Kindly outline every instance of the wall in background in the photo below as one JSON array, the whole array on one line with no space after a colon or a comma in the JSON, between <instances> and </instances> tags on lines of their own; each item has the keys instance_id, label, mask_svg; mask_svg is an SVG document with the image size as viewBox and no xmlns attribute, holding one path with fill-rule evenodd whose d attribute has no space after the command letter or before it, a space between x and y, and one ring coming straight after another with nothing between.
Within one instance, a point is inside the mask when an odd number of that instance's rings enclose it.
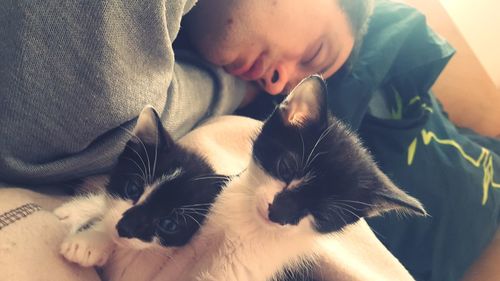
<instances>
[{"instance_id":1,"label":"wall in background","mask_svg":"<svg viewBox=\"0 0 500 281\"><path fill-rule=\"evenodd\" d=\"M495 83L498 89L500 89L500 0L482 0L478 1L464 0L440 0L461 32L492 79Z\"/></svg>"}]
</instances>

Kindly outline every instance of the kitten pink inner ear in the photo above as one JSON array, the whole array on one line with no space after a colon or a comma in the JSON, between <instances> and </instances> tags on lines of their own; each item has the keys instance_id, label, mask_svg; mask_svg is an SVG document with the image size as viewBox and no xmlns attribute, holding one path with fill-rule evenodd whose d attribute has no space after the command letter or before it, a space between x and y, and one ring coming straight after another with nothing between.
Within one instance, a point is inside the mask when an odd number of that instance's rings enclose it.
<instances>
[{"instance_id":1,"label":"kitten pink inner ear","mask_svg":"<svg viewBox=\"0 0 500 281\"><path fill-rule=\"evenodd\" d=\"M138 118L135 126L132 132L136 137L132 137L131 140L135 142L140 142L139 139L146 143L156 143L158 140L158 132L159 134L158 125L158 118L155 110L152 106L148 106L144 107L140 114Z\"/></svg>"},{"instance_id":2,"label":"kitten pink inner ear","mask_svg":"<svg viewBox=\"0 0 500 281\"><path fill-rule=\"evenodd\" d=\"M288 125L297 126L301 127L310 122L318 121L321 117L320 114L322 114L321 109L325 93L323 93L325 88L322 78L318 76L311 76L301 81L291 92L284 101L280 104L279 108L283 121Z\"/></svg>"}]
</instances>

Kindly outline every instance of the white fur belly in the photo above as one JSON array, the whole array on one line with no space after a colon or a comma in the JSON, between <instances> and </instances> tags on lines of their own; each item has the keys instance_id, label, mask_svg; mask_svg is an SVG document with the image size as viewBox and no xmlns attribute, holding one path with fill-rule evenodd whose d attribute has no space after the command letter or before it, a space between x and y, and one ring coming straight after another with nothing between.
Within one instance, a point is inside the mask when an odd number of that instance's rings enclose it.
<instances>
[{"instance_id":1,"label":"white fur belly","mask_svg":"<svg viewBox=\"0 0 500 281\"><path fill-rule=\"evenodd\" d=\"M305 239L302 237L288 237L285 236L268 239L256 239L252 237L233 237L224 239L223 245L212 251L210 255L206 255L199 260L197 265L196 274L191 276L188 280L207 281L217 281L221 280L232 281L265 281L282 274L286 266L298 269L313 261L317 248L316 239Z\"/></svg>"}]
</instances>

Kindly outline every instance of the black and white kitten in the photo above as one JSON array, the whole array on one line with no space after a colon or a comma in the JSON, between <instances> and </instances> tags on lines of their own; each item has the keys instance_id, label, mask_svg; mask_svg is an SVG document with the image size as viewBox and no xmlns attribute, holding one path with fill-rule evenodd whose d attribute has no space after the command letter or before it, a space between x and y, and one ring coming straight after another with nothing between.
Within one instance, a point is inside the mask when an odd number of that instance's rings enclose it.
<instances>
[{"instance_id":1,"label":"black and white kitten","mask_svg":"<svg viewBox=\"0 0 500 281\"><path fill-rule=\"evenodd\" d=\"M375 216L387 211L394 210L410 214L426 215L425 211L420 203L400 190L379 169L368 152L361 144L357 137L336 119L328 115L325 84L321 77L313 76L301 82L276 109L263 125L253 128L258 133L253 142L252 158L247 169L228 183L215 201L203 227L190 244L198 249L196 257L190 257L181 250L174 258L177 264L190 259L197 261L187 266L185 271L175 277L167 271L154 280L196 280L263 281L278 277L288 268L297 268L326 256L329 264L342 264L342 254L349 255L351 249L362 257L372 251L377 254L370 257L375 265L376 259L384 260L379 271L389 270L392 280L412 280L411 276L393 258L385 259L390 255L381 248L364 221L363 217ZM359 241L367 237L370 242Z\"/></svg>"},{"instance_id":2,"label":"black and white kitten","mask_svg":"<svg viewBox=\"0 0 500 281\"><path fill-rule=\"evenodd\" d=\"M131 137L110 175L104 191L83 196L67 203L55 210L55 214L72 227L70 234L61 247L61 252L65 258L84 266L102 266L105 280L120 280L149 281L168 259L175 249L188 243L203 223L211 203L220 190L227 177L216 175L210 164L198 153L175 142L163 128L155 111L151 107L147 107L141 112Z\"/></svg>"}]
</instances>

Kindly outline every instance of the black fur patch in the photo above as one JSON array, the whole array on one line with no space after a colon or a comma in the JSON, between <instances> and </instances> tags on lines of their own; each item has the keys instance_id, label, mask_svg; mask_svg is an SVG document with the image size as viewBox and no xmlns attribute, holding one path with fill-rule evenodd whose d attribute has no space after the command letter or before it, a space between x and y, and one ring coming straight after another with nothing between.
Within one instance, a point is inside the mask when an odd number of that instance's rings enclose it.
<instances>
[{"instance_id":1,"label":"black fur patch","mask_svg":"<svg viewBox=\"0 0 500 281\"><path fill-rule=\"evenodd\" d=\"M285 101L287 106L278 106L274 112L265 123L261 132L254 142L253 159L272 177L289 185L294 179L302 182L294 188L286 188L277 194L269 209L269 220L281 224L296 224L307 215L313 215L316 229L320 234L340 230L345 226L378 211L386 210L388 205L395 205L394 202L389 202L381 195L390 194L405 203L393 208L407 208L406 203L419 210L421 206L413 206L409 196L405 197L401 191L391 194L395 187L387 178L383 176L370 155L355 135L338 120L328 115L326 96L326 86L320 77L312 77L301 83L316 83L306 92L294 90ZM319 112L315 118L306 118L299 124L290 123L292 114L299 113L301 109L306 112ZM307 105L296 95L307 95ZM316 108L306 108L311 105Z\"/></svg>"},{"instance_id":2,"label":"black fur patch","mask_svg":"<svg viewBox=\"0 0 500 281\"><path fill-rule=\"evenodd\" d=\"M157 115L155 114L156 121L149 124L156 124L156 128L148 128L157 131L157 140L154 144L135 136L128 142L111 175L107 190L110 194L133 202L134 206L125 212L116 227L120 236L128 238L137 238L146 242L151 242L155 236L159 239L161 244L165 246L181 246L187 244L203 223L210 206L220 191L227 177L216 175L208 163L200 156L183 148L175 143L163 128ZM139 199L148 185L155 186L153 191L148 195L146 200L138 204Z\"/></svg>"}]
</instances>

